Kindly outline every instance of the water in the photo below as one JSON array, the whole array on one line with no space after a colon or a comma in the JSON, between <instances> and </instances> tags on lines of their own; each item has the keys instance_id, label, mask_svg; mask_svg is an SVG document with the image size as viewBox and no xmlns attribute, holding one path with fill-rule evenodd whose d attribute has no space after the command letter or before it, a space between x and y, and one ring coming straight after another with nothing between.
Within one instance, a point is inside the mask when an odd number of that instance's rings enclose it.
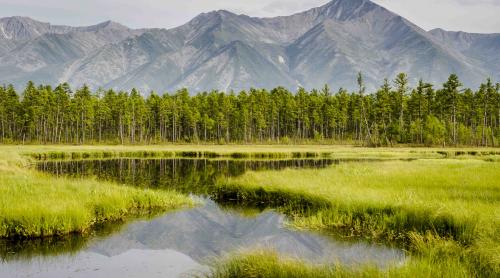
<instances>
[{"instance_id":1,"label":"water","mask_svg":"<svg viewBox=\"0 0 500 278\"><path fill-rule=\"evenodd\" d=\"M286 217L272 210L263 208L240 208L237 204L217 203L208 198L215 180L222 176L237 176L248 170L278 170L290 167L324 167L342 162L333 160L292 160L270 161L169 159L154 160L119 159L115 160L47 162L38 164L38 169L59 175L90 176L148 188L174 188L200 199L204 205L195 208L168 213L148 219L137 220L124 224L108 224L98 228L91 237L72 236L64 239L16 241L0 243L0 255L4 261L0 265L0 277L179 277L207 271L209 262L215 257L234 252L259 248L270 248L282 254L315 263L327 263L336 262L351 266L369 263L384 267L405 261L403 252L395 248L364 242L349 242L338 240L333 237L311 232L296 231L285 227Z\"/></svg>"},{"instance_id":2,"label":"water","mask_svg":"<svg viewBox=\"0 0 500 278\"><path fill-rule=\"evenodd\" d=\"M145 188L166 189L175 189L185 193L200 195L208 194L217 178L225 176L238 176L249 170L279 170L287 168L321 168L340 163L340 160L324 159L264 160L221 160L199 159L112 159L110 160L57 161L40 162L37 166L38 170L55 174L75 177L90 176Z\"/></svg>"}]
</instances>

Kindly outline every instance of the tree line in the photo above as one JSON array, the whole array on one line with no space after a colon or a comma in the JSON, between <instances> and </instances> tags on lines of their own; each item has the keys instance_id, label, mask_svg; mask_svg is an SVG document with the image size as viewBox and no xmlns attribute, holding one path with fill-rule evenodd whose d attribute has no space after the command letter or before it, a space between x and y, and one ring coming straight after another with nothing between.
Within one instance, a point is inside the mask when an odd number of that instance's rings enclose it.
<instances>
[{"instance_id":1,"label":"tree line","mask_svg":"<svg viewBox=\"0 0 500 278\"><path fill-rule=\"evenodd\" d=\"M366 93L362 73L357 75L359 88L355 93L341 89L333 93L327 85L322 89L307 91L301 87L296 93L279 86L271 90L261 89L252 89L238 93L214 91L192 95L184 88L172 94L159 95L152 91L146 98L136 88L130 91L100 90L92 91L85 85L73 92L67 82L54 88L29 82L20 95L12 85L0 86L0 143L82 144L103 143L131 144L175 142L180 143L212 142L217 143L303 143L307 142L356 143L372 146L391 146L397 144L494 146L500 145L500 84L488 79L476 90L463 87L458 77L453 73L439 89L421 79L416 87L410 88L407 74L401 73L392 81L385 79L381 87L374 93Z\"/></svg>"}]
</instances>

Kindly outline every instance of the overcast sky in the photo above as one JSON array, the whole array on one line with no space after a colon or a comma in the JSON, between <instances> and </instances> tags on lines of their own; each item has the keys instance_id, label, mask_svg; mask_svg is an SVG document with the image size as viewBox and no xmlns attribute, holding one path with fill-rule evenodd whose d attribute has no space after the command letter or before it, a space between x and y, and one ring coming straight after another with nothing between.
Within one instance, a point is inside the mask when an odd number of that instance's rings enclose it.
<instances>
[{"instance_id":1,"label":"overcast sky","mask_svg":"<svg viewBox=\"0 0 500 278\"><path fill-rule=\"evenodd\" d=\"M199 13L220 9L224 9L253 16L266 17L281 15L287 15L325 4L329 0L0 0L0 17L19 15L27 16L55 24L76 25L89 25L108 20L113 20L134 28L149 27L169 28L183 24ZM461 30L471 32L489 33L494 32L500 33L500 0L372 0L407 18L427 30L438 27L449 30Z\"/></svg>"}]
</instances>

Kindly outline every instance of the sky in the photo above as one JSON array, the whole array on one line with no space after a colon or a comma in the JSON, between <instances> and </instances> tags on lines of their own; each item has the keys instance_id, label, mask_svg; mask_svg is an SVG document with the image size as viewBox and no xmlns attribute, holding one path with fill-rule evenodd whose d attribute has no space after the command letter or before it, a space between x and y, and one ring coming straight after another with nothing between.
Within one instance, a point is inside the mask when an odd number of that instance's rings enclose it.
<instances>
[{"instance_id":1,"label":"sky","mask_svg":"<svg viewBox=\"0 0 500 278\"><path fill-rule=\"evenodd\" d=\"M0 0L0 17L18 15L31 17L35 19L56 24L78 26L91 25L108 20L116 21L133 28L143 28L148 27L169 28L181 25L200 13L214 10L223 9L252 16L267 17L292 14L325 4L329 0L138 0L11 0ZM447 30L486 33L500 33L500 0L372 0L427 30L440 27Z\"/></svg>"}]
</instances>

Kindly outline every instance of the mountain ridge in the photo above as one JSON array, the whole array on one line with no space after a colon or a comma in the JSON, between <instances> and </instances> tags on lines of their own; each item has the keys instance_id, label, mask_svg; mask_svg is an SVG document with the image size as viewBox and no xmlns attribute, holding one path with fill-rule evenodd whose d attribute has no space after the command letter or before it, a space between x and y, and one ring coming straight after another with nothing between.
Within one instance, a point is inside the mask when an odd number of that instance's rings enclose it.
<instances>
[{"instance_id":1,"label":"mountain ridge","mask_svg":"<svg viewBox=\"0 0 500 278\"><path fill-rule=\"evenodd\" d=\"M0 18L0 82L21 87L29 80L47 84L67 82L74 86L89 85L92 89L98 87L129 90L134 87L146 93L152 90L162 93L186 87L194 92L216 89L227 91L248 89L252 87L272 88L280 85L293 90L302 85L307 89L322 87L325 83L335 88L343 87L352 90L356 87L355 76L359 70L363 72L369 89L374 90L384 78L393 78L398 72L407 72L413 85L421 78L438 85L451 73L458 73L466 86L477 87L487 76L500 80L500 34L478 34L437 29L426 31L404 18L368 0L333 0L319 7L291 15L268 18L252 17L223 10L202 13L183 25L169 29L156 28L134 29L113 21L106 21L95 25L79 27L53 25L24 17Z\"/></svg>"}]
</instances>

